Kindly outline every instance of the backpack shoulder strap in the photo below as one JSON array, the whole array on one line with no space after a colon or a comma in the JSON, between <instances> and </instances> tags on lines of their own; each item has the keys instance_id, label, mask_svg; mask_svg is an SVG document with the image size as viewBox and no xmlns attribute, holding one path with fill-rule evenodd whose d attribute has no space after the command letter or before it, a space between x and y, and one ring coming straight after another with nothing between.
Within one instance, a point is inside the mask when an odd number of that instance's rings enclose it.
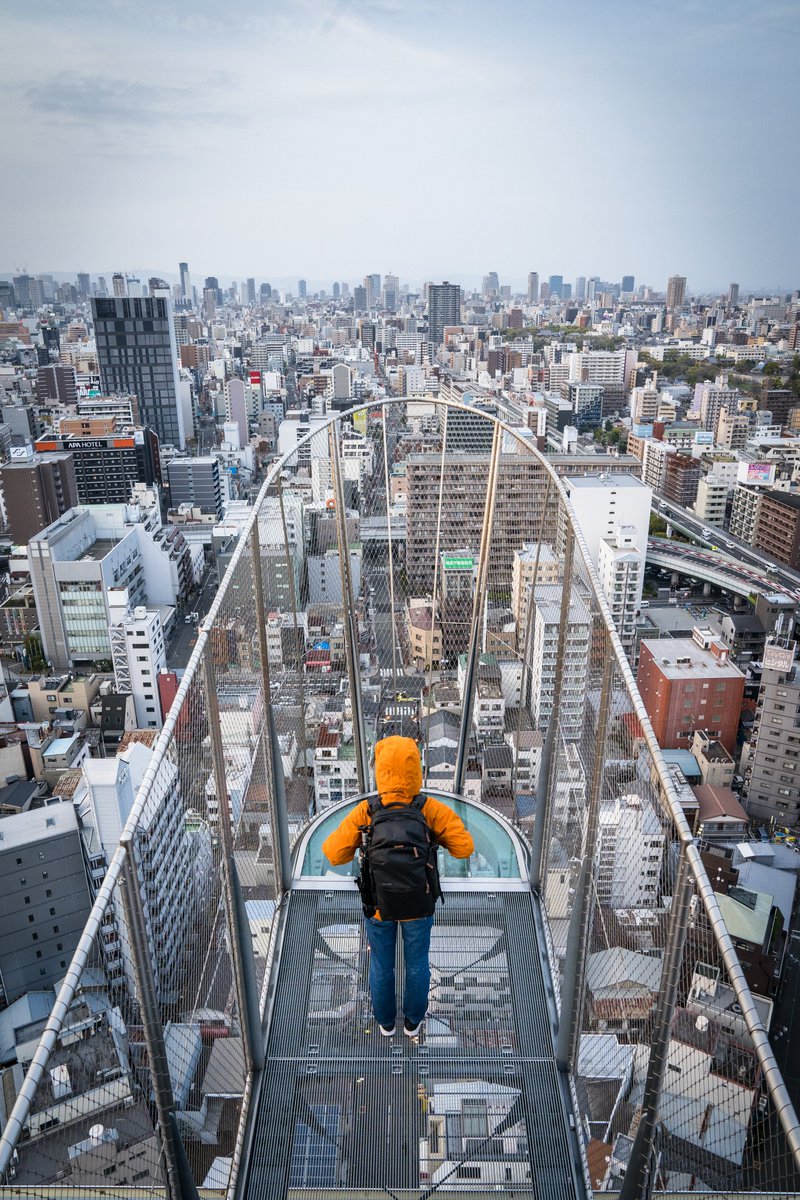
<instances>
[{"instance_id":1,"label":"backpack shoulder strap","mask_svg":"<svg viewBox=\"0 0 800 1200\"><path fill-rule=\"evenodd\" d=\"M425 794L419 793L411 800L411 806L421 812L428 798Z\"/></svg>"},{"instance_id":2,"label":"backpack shoulder strap","mask_svg":"<svg viewBox=\"0 0 800 1200\"><path fill-rule=\"evenodd\" d=\"M369 813L371 817L377 814L384 807L382 799L380 795L375 795L369 802Z\"/></svg>"}]
</instances>

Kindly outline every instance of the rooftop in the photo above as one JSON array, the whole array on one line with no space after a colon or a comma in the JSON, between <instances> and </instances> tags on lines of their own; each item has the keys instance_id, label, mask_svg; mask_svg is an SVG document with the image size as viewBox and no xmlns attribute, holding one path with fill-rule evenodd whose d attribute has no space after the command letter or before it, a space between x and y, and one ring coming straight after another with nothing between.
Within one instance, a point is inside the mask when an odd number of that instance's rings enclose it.
<instances>
[{"instance_id":1,"label":"rooftop","mask_svg":"<svg viewBox=\"0 0 800 1200\"><path fill-rule=\"evenodd\" d=\"M744 679L743 673L730 661L720 661L709 651L703 649L692 639L646 639L640 644L650 652L660 672L668 679L682 679L713 676L722 679Z\"/></svg>"},{"instance_id":2,"label":"rooftop","mask_svg":"<svg viewBox=\"0 0 800 1200\"><path fill-rule=\"evenodd\" d=\"M37 841L43 841L77 831L77 818L71 804L57 803L38 809L34 809L0 819L0 853L21 847Z\"/></svg>"}]
</instances>

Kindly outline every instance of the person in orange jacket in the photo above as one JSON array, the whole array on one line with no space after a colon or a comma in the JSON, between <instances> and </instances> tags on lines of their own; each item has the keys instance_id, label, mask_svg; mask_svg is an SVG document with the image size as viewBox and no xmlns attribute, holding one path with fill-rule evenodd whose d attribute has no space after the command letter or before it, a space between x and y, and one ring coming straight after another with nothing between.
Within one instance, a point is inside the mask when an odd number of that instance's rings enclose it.
<instances>
[{"instance_id":1,"label":"person in orange jacket","mask_svg":"<svg viewBox=\"0 0 800 1200\"><path fill-rule=\"evenodd\" d=\"M374 1014L383 1036L392 1036L396 1030L395 954L398 925L402 928L406 969L403 995L404 1031L409 1038L417 1035L426 1013L430 983L429 950L433 916L401 921L382 920L377 909L374 916L364 916L370 952L369 984ZM379 741L375 748L376 788L384 804L411 803L422 788L422 768L419 750L415 741L409 737L392 736ZM435 839L455 858L468 858L474 851L473 839L460 817L447 805L428 796L421 811ZM349 813L323 843L323 852L334 867L350 862L363 842L361 828L370 822L370 801L364 800Z\"/></svg>"}]
</instances>

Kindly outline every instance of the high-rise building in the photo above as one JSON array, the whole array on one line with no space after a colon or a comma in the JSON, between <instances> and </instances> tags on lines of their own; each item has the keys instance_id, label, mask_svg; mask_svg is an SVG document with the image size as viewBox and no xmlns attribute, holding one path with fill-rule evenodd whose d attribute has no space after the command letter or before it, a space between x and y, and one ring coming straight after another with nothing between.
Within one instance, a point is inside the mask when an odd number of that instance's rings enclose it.
<instances>
[{"instance_id":1,"label":"high-rise building","mask_svg":"<svg viewBox=\"0 0 800 1200\"><path fill-rule=\"evenodd\" d=\"M298 282L298 294L300 299L306 299L307 295L307 283L305 279L300 279Z\"/></svg>"},{"instance_id":2,"label":"high-rise building","mask_svg":"<svg viewBox=\"0 0 800 1200\"><path fill-rule=\"evenodd\" d=\"M341 293L340 284L337 282L332 283L332 295L334 300L339 300Z\"/></svg>"},{"instance_id":3,"label":"high-rise building","mask_svg":"<svg viewBox=\"0 0 800 1200\"><path fill-rule=\"evenodd\" d=\"M551 275L548 281L551 297L561 298L563 290L563 276L559 275Z\"/></svg>"},{"instance_id":4,"label":"high-rise building","mask_svg":"<svg viewBox=\"0 0 800 1200\"><path fill-rule=\"evenodd\" d=\"M574 298L576 302L581 303L586 299L586 277L578 276L575 281L574 290Z\"/></svg>"},{"instance_id":5,"label":"high-rise building","mask_svg":"<svg viewBox=\"0 0 800 1200\"><path fill-rule=\"evenodd\" d=\"M249 306L255 305L256 301L256 289L255 278L249 276L246 281L246 301Z\"/></svg>"},{"instance_id":6,"label":"high-rise building","mask_svg":"<svg viewBox=\"0 0 800 1200\"><path fill-rule=\"evenodd\" d=\"M0 476L5 504L7 529L16 544L23 545L78 503L77 486L72 453L34 454L30 447L26 447L22 457L12 459L0 468Z\"/></svg>"},{"instance_id":7,"label":"high-rise building","mask_svg":"<svg viewBox=\"0 0 800 1200\"><path fill-rule=\"evenodd\" d=\"M168 463L168 472L171 508L176 508L183 504L199 508L205 512L215 513L221 519L223 510L222 489L219 460L212 457L199 457L197 458L176 458Z\"/></svg>"},{"instance_id":8,"label":"high-rise building","mask_svg":"<svg viewBox=\"0 0 800 1200\"><path fill-rule=\"evenodd\" d=\"M366 292L366 307L371 309L379 304L381 296L381 275L373 273L364 277L363 285Z\"/></svg>"},{"instance_id":9,"label":"high-rise building","mask_svg":"<svg viewBox=\"0 0 800 1200\"><path fill-rule=\"evenodd\" d=\"M500 288L498 273L494 271L490 271L483 277L482 286L482 293L485 298L492 299L496 298L499 294Z\"/></svg>"},{"instance_id":10,"label":"high-rise building","mask_svg":"<svg viewBox=\"0 0 800 1200\"><path fill-rule=\"evenodd\" d=\"M461 287L446 281L441 284L431 284L428 293L428 322L429 330L428 339L436 348L442 343L443 331L446 326L458 326L461 322Z\"/></svg>"},{"instance_id":11,"label":"high-rise building","mask_svg":"<svg viewBox=\"0 0 800 1200\"><path fill-rule=\"evenodd\" d=\"M725 376L719 376L713 381L707 380L696 385L694 397L694 408L700 411L702 429L713 433L716 437L720 413L724 408L731 412L736 410L739 394L736 390L729 387Z\"/></svg>"},{"instance_id":12,"label":"high-rise building","mask_svg":"<svg viewBox=\"0 0 800 1200\"><path fill-rule=\"evenodd\" d=\"M91 293L91 286L89 273L79 272L77 276L77 284L79 295L84 299L89 297Z\"/></svg>"},{"instance_id":13,"label":"high-rise building","mask_svg":"<svg viewBox=\"0 0 800 1200\"><path fill-rule=\"evenodd\" d=\"M542 282L539 291L539 298L542 303L546 303L550 301L551 292L550 285L546 282Z\"/></svg>"},{"instance_id":14,"label":"high-rise building","mask_svg":"<svg viewBox=\"0 0 800 1200\"><path fill-rule=\"evenodd\" d=\"M212 290L215 294L215 303L221 306L223 302L222 292L217 277L206 277L204 284L204 290Z\"/></svg>"},{"instance_id":15,"label":"high-rise building","mask_svg":"<svg viewBox=\"0 0 800 1200\"><path fill-rule=\"evenodd\" d=\"M188 263L184 262L179 262L180 288L181 297L183 301L190 301L192 296Z\"/></svg>"},{"instance_id":16,"label":"high-rise building","mask_svg":"<svg viewBox=\"0 0 800 1200\"><path fill-rule=\"evenodd\" d=\"M686 291L686 277L674 275L669 278L667 287L666 304L668 309L675 309L680 307L684 302Z\"/></svg>"},{"instance_id":17,"label":"high-rise building","mask_svg":"<svg viewBox=\"0 0 800 1200\"><path fill-rule=\"evenodd\" d=\"M533 592L533 624L530 640L527 702L536 728L545 731L552 716L555 689L556 649L559 641L562 585L537 585ZM585 684L588 661L591 615L583 597L574 588L570 599L564 646L564 680L560 696L559 729L562 737L568 740L578 739L583 729L585 702Z\"/></svg>"},{"instance_id":18,"label":"high-rise building","mask_svg":"<svg viewBox=\"0 0 800 1200\"><path fill-rule=\"evenodd\" d=\"M180 403L179 363L171 297L166 292L149 298L92 299L98 360L103 390L110 394L132 394L137 396L142 423L153 428L163 446L185 447L185 434Z\"/></svg>"},{"instance_id":19,"label":"high-rise building","mask_svg":"<svg viewBox=\"0 0 800 1200\"><path fill-rule=\"evenodd\" d=\"M38 367L36 385L36 396L39 403L50 401L73 406L76 402L76 375L74 367L58 364L51 364Z\"/></svg>"},{"instance_id":20,"label":"high-rise building","mask_svg":"<svg viewBox=\"0 0 800 1200\"><path fill-rule=\"evenodd\" d=\"M97 293L98 296L105 297L108 295L108 288L105 276L98 276Z\"/></svg>"},{"instance_id":21,"label":"high-rise building","mask_svg":"<svg viewBox=\"0 0 800 1200\"><path fill-rule=\"evenodd\" d=\"M635 615L641 604L652 495L652 489L631 474L604 474L594 476L568 476L564 481L577 521L593 563L597 570L620 636L627 651L633 643Z\"/></svg>"},{"instance_id":22,"label":"high-rise building","mask_svg":"<svg viewBox=\"0 0 800 1200\"><path fill-rule=\"evenodd\" d=\"M623 294L629 294L634 292L635 286L635 277L632 275L623 275L621 282L620 289Z\"/></svg>"},{"instance_id":23,"label":"high-rise building","mask_svg":"<svg viewBox=\"0 0 800 1200\"><path fill-rule=\"evenodd\" d=\"M664 749L690 749L695 729L703 730L710 738L718 740L731 755L735 749L745 682L743 673L729 661L729 647L709 630L695 629L692 638L645 640L641 643L637 683L660 746Z\"/></svg>"},{"instance_id":24,"label":"high-rise building","mask_svg":"<svg viewBox=\"0 0 800 1200\"><path fill-rule=\"evenodd\" d=\"M800 496L795 493L771 489L763 492L758 506L753 535L753 546L794 570L800 569Z\"/></svg>"},{"instance_id":25,"label":"high-rise building","mask_svg":"<svg viewBox=\"0 0 800 1200\"><path fill-rule=\"evenodd\" d=\"M790 714L797 712L800 705L800 671L795 660L795 647L776 644L767 644L764 652L759 694L749 756L745 769L747 784L746 808L751 817L763 821L774 820L781 824L796 826L800 820L800 772L797 765L797 730Z\"/></svg>"},{"instance_id":26,"label":"high-rise building","mask_svg":"<svg viewBox=\"0 0 800 1200\"><path fill-rule=\"evenodd\" d=\"M384 278L383 285L383 306L386 311L392 312L396 311L399 293L399 278L391 274L387 274Z\"/></svg>"},{"instance_id":27,"label":"high-rise building","mask_svg":"<svg viewBox=\"0 0 800 1200\"><path fill-rule=\"evenodd\" d=\"M366 311L368 306L367 299L367 289L363 286L355 286L353 290L354 310L357 313Z\"/></svg>"},{"instance_id":28,"label":"high-rise building","mask_svg":"<svg viewBox=\"0 0 800 1200\"><path fill-rule=\"evenodd\" d=\"M52 988L65 974L91 909L91 904L77 815L71 803L65 801L3 817L0 844L0 1003L4 1008L26 993Z\"/></svg>"},{"instance_id":29,"label":"high-rise building","mask_svg":"<svg viewBox=\"0 0 800 1200\"><path fill-rule=\"evenodd\" d=\"M125 277L122 273L115 273L112 277L112 290L114 298L123 298L127 296L127 289Z\"/></svg>"},{"instance_id":30,"label":"high-rise building","mask_svg":"<svg viewBox=\"0 0 800 1200\"><path fill-rule=\"evenodd\" d=\"M167 667L164 633L158 608L149 609L144 606L129 607L127 590L115 589L108 594L109 634L116 686L119 693L132 695L134 700L137 729L160 728L163 722L157 679L161 670Z\"/></svg>"},{"instance_id":31,"label":"high-rise building","mask_svg":"<svg viewBox=\"0 0 800 1200\"><path fill-rule=\"evenodd\" d=\"M728 297L727 302L729 307L734 307L738 305L739 301L739 284L733 281L729 286Z\"/></svg>"},{"instance_id":32,"label":"high-rise building","mask_svg":"<svg viewBox=\"0 0 800 1200\"><path fill-rule=\"evenodd\" d=\"M529 304L537 303L539 298L539 276L537 272L531 272L528 274L527 299Z\"/></svg>"},{"instance_id":33,"label":"high-rise building","mask_svg":"<svg viewBox=\"0 0 800 1200\"><path fill-rule=\"evenodd\" d=\"M94 422L97 430L87 435L70 433L70 424L80 427L84 423L78 420L62 422L61 435L46 435L35 442L35 451L44 456L60 452L68 453L72 457L77 499L72 504L128 504L135 483L151 485L158 476L159 451L158 440L150 429L114 431L115 420L101 419Z\"/></svg>"}]
</instances>

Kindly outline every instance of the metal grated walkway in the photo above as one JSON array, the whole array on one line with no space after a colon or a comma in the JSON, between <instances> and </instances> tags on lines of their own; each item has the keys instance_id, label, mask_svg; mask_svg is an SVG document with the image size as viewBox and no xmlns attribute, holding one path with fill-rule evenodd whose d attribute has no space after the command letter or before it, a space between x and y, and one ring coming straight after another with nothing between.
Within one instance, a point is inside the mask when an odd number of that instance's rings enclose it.
<instances>
[{"instance_id":1,"label":"metal grated walkway","mask_svg":"<svg viewBox=\"0 0 800 1200\"><path fill-rule=\"evenodd\" d=\"M285 1197L470 1195L503 1194L570 1200L583 1194L577 1147L567 1114L568 1100L553 1063L551 1004L546 993L530 896L527 892L447 893L445 906L439 906L431 946L432 985L428 1019L418 1042L399 1034L388 1040L379 1035L369 1004L366 949L358 898L348 891L296 890L291 893L264 1073L255 1113L243 1192L251 1200L279 1200Z\"/></svg>"}]
</instances>

